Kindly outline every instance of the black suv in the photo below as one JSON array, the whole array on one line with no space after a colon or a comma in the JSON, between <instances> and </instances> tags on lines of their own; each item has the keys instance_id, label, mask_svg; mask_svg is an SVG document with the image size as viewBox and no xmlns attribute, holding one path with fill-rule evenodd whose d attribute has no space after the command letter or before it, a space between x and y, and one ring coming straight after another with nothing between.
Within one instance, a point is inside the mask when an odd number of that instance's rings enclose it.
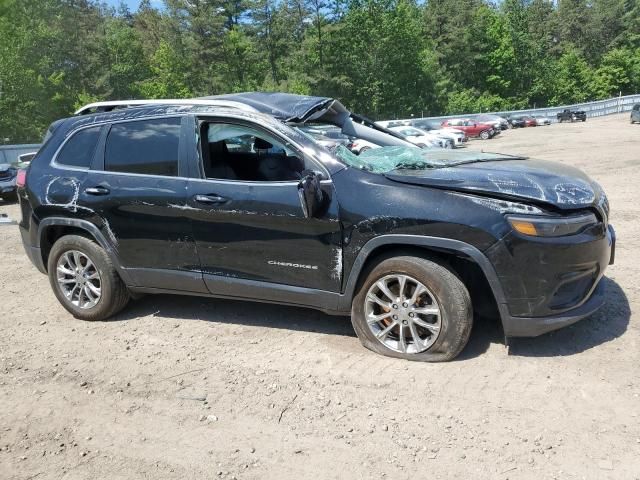
<instances>
[{"instance_id":1,"label":"black suv","mask_svg":"<svg viewBox=\"0 0 640 480\"><path fill-rule=\"evenodd\" d=\"M569 109L566 109L561 112L557 113L557 120L561 123L566 121L573 122L578 121L585 122L587 118L586 111L573 111Z\"/></svg>"},{"instance_id":2,"label":"black suv","mask_svg":"<svg viewBox=\"0 0 640 480\"><path fill-rule=\"evenodd\" d=\"M22 217L20 228L26 252L39 270L48 274L53 291L63 306L77 318L100 321L119 312L131 298L143 293L170 293L241 299L311 307L336 315L350 315L357 335L365 346L382 354L409 359L434 361L452 359L466 346L475 314L500 318L506 336L535 336L571 323L594 312L604 301L602 274L613 258L614 234L608 223L609 208L603 189L577 169L565 165L496 154L419 149L363 117L351 113L335 99L278 94L247 93L189 101L115 102L93 105L51 126L51 135L32 162L19 188ZM347 137L361 138L379 146L357 156L341 145L330 151L317 144L301 127L314 122L337 125Z\"/></svg>"}]
</instances>

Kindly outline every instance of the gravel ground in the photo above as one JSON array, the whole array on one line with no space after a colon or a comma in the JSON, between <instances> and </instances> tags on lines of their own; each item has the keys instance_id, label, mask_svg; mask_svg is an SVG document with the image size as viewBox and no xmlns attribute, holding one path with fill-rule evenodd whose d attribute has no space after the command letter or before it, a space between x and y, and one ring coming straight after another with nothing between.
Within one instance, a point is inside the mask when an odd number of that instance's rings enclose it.
<instances>
[{"instance_id":1,"label":"gravel ground","mask_svg":"<svg viewBox=\"0 0 640 480\"><path fill-rule=\"evenodd\" d=\"M582 168L603 185L609 195L618 239L616 264L607 271L608 303L598 314L564 330L533 339L519 339L506 349L497 323L476 324L469 345L458 360L444 365L411 363L378 356L361 347L347 319L296 308L185 297L149 296L137 301L112 321L89 323L72 319L55 300L46 277L38 273L24 254L16 226L0 226L0 479L186 479L197 478L250 479L351 478L604 479L640 479L640 327L639 247L640 125L629 125L627 114L581 123L507 131L494 140L473 142L468 148L518 153L564 162ZM19 207L0 203L0 210L17 219Z\"/></svg>"}]
</instances>

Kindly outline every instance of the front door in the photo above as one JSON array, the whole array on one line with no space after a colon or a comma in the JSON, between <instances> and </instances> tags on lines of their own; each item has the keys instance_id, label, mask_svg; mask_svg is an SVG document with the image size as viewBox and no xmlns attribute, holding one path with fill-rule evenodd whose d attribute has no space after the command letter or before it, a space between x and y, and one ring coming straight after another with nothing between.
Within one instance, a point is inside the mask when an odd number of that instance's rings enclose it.
<instances>
[{"instance_id":1,"label":"front door","mask_svg":"<svg viewBox=\"0 0 640 480\"><path fill-rule=\"evenodd\" d=\"M315 218L305 218L298 191L299 178L302 170L318 167L273 133L252 125L201 121L199 125L202 179L190 180L187 190L187 202L205 282L212 293L219 293L219 287L224 280L231 278L317 289L336 292L340 290L342 275L341 229L338 217L338 208L331 181L327 179L321 182L324 196L323 211ZM251 292L244 292L244 296L251 297Z\"/></svg>"}]
</instances>

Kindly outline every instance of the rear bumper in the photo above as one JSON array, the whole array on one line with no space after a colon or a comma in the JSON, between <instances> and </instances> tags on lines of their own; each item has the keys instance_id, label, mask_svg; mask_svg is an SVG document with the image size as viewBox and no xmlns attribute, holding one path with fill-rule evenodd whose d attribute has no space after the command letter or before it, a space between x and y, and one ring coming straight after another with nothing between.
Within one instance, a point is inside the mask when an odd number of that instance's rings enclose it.
<instances>
[{"instance_id":1,"label":"rear bumper","mask_svg":"<svg viewBox=\"0 0 640 480\"><path fill-rule=\"evenodd\" d=\"M546 317L516 317L510 316L502 319L505 336L510 337L534 337L572 324L594 313L604 305L605 301L605 293L606 287L601 279L588 300L579 307L559 315Z\"/></svg>"},{"instance_id":2,"label":"rear bumper","mask_svg":"<svg viewBox=\"0 0 640 480\"><path fill-rule=\"evenodd\" d=\"M40 248L32 246L30 240L29 231L21 226L19 228L21 235L23 246L28 257L33 264L41 273L46 274L46 269L44 265Z\"/></svg>"}]
</instances>

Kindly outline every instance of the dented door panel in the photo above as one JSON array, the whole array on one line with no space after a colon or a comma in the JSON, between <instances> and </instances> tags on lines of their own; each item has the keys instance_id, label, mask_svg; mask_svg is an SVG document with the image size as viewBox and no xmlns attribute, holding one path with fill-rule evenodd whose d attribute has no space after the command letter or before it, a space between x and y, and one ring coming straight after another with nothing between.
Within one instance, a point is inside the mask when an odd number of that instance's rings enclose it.
<instances>
[{"instance_id":1,"label":"dented door panel","mask_svg":"<svg viewBox=\"0 0 640 480\"><path fill-rule=\"evenodd\" d=\"M237 278L334 291L339 291L342 279L342 264L341 231L332 182L323 182L322 187L326 201L324 212L315 218L305 218L298 195L297 182L245 182L202 180L191 180L188 187L188 215L193 221L194 234L205 280L215 294L215 285L221 277ZM219 203L208 204L199 202L197 196L220 197Z\"/></svg>"}]
</instances>

